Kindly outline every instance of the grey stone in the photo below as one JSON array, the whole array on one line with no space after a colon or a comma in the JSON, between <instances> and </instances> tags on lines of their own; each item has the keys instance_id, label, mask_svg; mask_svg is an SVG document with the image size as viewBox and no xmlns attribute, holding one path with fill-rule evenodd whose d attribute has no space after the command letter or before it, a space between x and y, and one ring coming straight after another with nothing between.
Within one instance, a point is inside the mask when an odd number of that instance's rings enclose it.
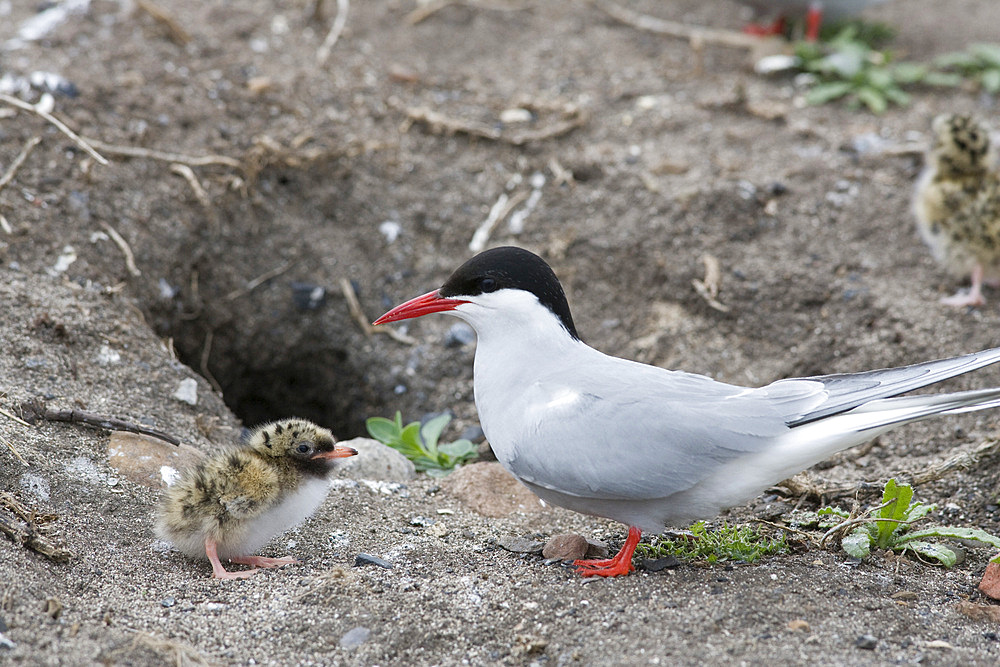
<instances>
[{"instance_id":1,"label":"grey stone","mask_svg":"<svg viewBox=\"0 0 1000 667\"><path fill-rule=\"evenodd\" d=\"M371 635L371 630L363 626L356 626L344 634L339 641L339 645L343 648L348 650L356 648L367 642Z\"/></svg>"},{"instance_id":2,"label":"grey stone","mask_svg":"<svg viewBox=\"0 0 1000 667\"><path fill-rule=\"evenodd\" d=\"M388 561L373 555L363 553L359 553L356 557L355 563L355 567L359 567L369 565L375 565L387 569L392 569L393 565Z\"/></svg>"},{"instance_id":3,"label":"grey stone","mask_svg":"<svg viewBox=\"0 0 1000 667\"><path fill-rule=\"evenodd\" d=\"M366 438L356 438L340 444L358 450L358 455L340 460L336 468L338 476L352 478L404 483L414 479L415 469L413 463L400 453L377 440Z\"/></svg>"},{"instance_id":4,"label":"grey stone","mask_svg":"<svg viewBox=\"0 0 1000 667\"><path fill-rule=\"evenodd\" d=\"M869 634L865 634L858 637L855 642L855 647L866 650L874 650L876 647L878 642L877 638Z\"/></svg>"},{"instance_id":5,"label":"grey stone","mask_svg":"<svg viewBox=\"0 0 1000 667\"><path fill-rule=\"evenodd\" d=\"M504 549L516 553L541 553L544 546L542 542L528 538L512 536L503 536L497 540L497 544Z\"/></svg>"}]
</instances>

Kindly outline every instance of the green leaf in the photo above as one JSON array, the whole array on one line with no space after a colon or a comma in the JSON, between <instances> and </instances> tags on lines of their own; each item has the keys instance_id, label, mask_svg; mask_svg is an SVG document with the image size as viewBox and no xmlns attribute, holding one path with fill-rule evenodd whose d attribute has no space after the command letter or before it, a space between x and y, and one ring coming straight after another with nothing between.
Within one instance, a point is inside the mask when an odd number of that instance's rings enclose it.
<instances>
[{"instance_id":1,"label":"green leaf","mask_svg":"<svg viewBox=\"0 0 1000 667\"><path fill-rule=\"evenodd\" d=\"M456 459L462 459L476 452L476 446L470 441L466 439L460 439L453 442L440 445L438 449L440 452Z\"/></svg>"},{"instance_id":2,"label":"green leaf","mask_svg":"<svg viewBox=\"0 0 1000 667\"><path fill-rule=\"evenodd\" d=\"M990 69L983 72L981 78L981 84L984 90L992 94L1000 92L1000 69Z\"/></svg>"},{"instance_id":3,"label":"green leaf","mask_svg":"<svg viewBox=\"0 0 1000 667\"><path fill-rule=\"evenodd\" d=\"M926 505L920 502L913 502L907 510L905 520L911 523L922 518L931 512L937 509L936 504L932 504Z\"/></svg>"},{"instance_id":4,"label":"green leaf","mask_svg":"<svg viewBox=\"0 0 1000 667\"><path fill-rule=\"evenodd\" d=\"M888 100L900 106L905 106L909 104L911 100L911 96L893 84L882 92Z\"/></svg>"},{"instance_id":5,"label":"green leaf","mask_svg":"<svg viewBox=\"0 0 1000 667\"><path fill-rule=\"evenodd\" d=\"M883 90L893 85L893 77L891 72L884 68L873 68L868 71L868 75L867 77L869 86L879 90Z\"/></svg>"},{"instance_id":6,"label":"green leaf","mask_svg":"<svg viewBox=\"0 0 1000 667\"><path fill-rule=\"evenodd\" d=\"M805 97L807 103L811 105L820 105L839 98L851 92L853 85L851 82L843 81L836 81L832 82L819 84L809 90Z\"/></svg>"},{"instance_id":7,"label":"green leaf","mask_svg":"<svg viewBox=\"0 0 1000 667\"><path fill-rule=\"evenodd\" d=\"M932 542L918 541L906 542L904 549L913 551L923 557L938 561L946 567L952 567L957 561L957 555L953 550L942 544Z\"/></svg>"},{"instance_id":8,"label":"green leaf","mask_svg":"<svg viewBox=\"0 0 1000 667\"><path fill-rule=\"evenodd\" d=\"M438 441L442 432L451 419L450 415L446 414L442 414L426 422L420 430L420 433L425 447L432 455L436 454Z\"/></svg>"},{"instance_id":9,"label":"green leaf","mask_svg":"<svg viewBox=\"0 0 1000 667\"><path fill-rule=\"evenodd\" d=\"M970 53L983 62L994 67L1000 67L1000 45L980 43L971 45L969 48Z\"/></svg>"},{"instance_id":10,"label":"green leaf","mask_svg":"<svg viewBox=\"0 0 1000 667\"><path fill-rule=\"evenodd\" d=\"M952 73L938 72L928 72L921 82L927 86L950 87L955 87L960 86L964 79L961 75Z\"/></svg>"},{"instance_id":11,"label":"green leaf","mask_svg":"<svg viewBox=\"0 0 1000 667\"><path fill-rule=\"evenodd\" d=\"M843 538L841 542L842 548L850 555L856 558L863 559L869 555L871 546L871 536L866 528L863 526L855 529Z\"/></svg>"},{"instance_id":12,"label":"green leaf","mask_svg":"<svg viewBox=\"0 0 1000 667\"><path fill-rule=\"evenodd\" d=\"M855 91L858 100L865 104L872 112L878 115L884 113L888 107L888 103L886 98L882 91L868 86L862 86Z\"/></svg>"},{"instance_id":13,"label":"green leaf","mask_svg":"<svg viewBox=\"0 0 1000 667\"><path fill-rule=\"evenodd\" d=\"M1000 548L1000 538L977 528L968 528L948 526L931 526L926 528L909 532L897 538L897 543L905 543L927 537L933 537L970 540Z\"/></svg>"},{"instance_id":14,"label":"green leaf","mask_svg":"<svg viewBox=\"0 0 1000 667\"><path fill-rule=\"evenodd\" d=\"M400 441L404 444L412 448L423 450L423 444L419 437L420 427L420 422L412 422L403 429L400 435Z\"/></svg>"},{"instance_id":15,"label":"green leaf","mask_svg":"<svg viewBox=\"0 0 1000 667\"><path fill-rule=\"evenodd\" d=\"M966 52L954 52L941 55L934 59L934 64L938 67L943 68L968 69L975 68L979 62L975 56Z\"/></svg>"},{"instance_id":16,"label":"green leaf","mask_svg":"<svg viewBox=\"0 0 1000 667\"><path fill-rule=\"evenodd\" d=\"M444 469L446 468L435 467L437 468L429 468L425 471L429 476L437 478L441 478L446 476L451 473L455 469L451 468Z\"/></svg>"},{"instance_id":17,"label":"green leaf","mask_svg":"<svg viewBox=\"0 0 1000 667\"><path fill-rule=\"evenodd\" d=\"M399 436L399 430L394 422L382 417L371 417L365 421L367 430L371 437L385 444L392 442L397 441Z\"/></svg>"},{"instance_id":18,"label":"green leaf","mask_svg":"<svg viewBox=\"0 0 1000 667\"><path fill-rule=\"evenodd\" d=\"M850 517L850 513L842 509L830 506L819 509L816 513L820 516L824 516L831 515L840 517L846 519Z\"/></svg>"},{"instance_id":19,"label":"green leaf","mask_svg":"<svg viewBox=\"0 0 1000 667\"><path fill-rule=\"evenodd\" d=\"M928 72L927 66L916 63L902 62L895 65L892 70L893 78L895 81L903 84L910 84L920 82L927 76Z\"/></svg>"}]
</instances>

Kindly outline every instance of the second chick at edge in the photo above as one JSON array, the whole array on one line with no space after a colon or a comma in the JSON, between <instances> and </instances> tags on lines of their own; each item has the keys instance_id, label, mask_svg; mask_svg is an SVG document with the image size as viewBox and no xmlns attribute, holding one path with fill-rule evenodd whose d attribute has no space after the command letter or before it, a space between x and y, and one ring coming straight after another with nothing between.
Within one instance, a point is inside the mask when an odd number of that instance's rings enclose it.
<instances>
[{"instance_id":1,"label":"second chick at edge","mask_svg":"<svg viewBox=\"0 0 1000 667\"><path fill-rule=\"evenodd\" d=\"M926 157L925 169L918 182L913 206L919 232L937 261L958 277L971 276L970 290L940 299L943 304L955 306L983 306L982 283L1000 280L1000 174L996 169L988 128L970 116L947 114L936 117L932 123L933 144Z\"/></svg>"},{"instance_id":2,"label":"second chick at edge","mask_svg":"<svg viewBox=\"0 0 1000 667\"><path fill-rule=\"evenodd\" d=\"M257 567L271 568L298 562L294 557L266 558L254 554L272 538L304 521L322 504L330 488L328 476L333 471L335 459L357 455L357 450L337 445L331 431L301 419L287 419L263 425L253 431L244 446L224 449L185 473L167 492L159 507L156 528L157 535L173 544L183 553L196 558L208 557L213 569L213 577L223 579L247 578L257 572ZM253 566L251 570L227 572L221 560Z\"/></svg>"}]
</instances>

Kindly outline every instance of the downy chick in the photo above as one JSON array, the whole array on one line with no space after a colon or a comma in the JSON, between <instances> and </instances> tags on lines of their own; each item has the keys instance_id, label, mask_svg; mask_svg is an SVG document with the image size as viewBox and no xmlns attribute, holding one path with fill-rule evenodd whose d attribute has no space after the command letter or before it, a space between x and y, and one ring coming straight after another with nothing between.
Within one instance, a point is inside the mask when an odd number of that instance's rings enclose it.
<instances>
[{"instance_id":1,"label":"downy chick","mask_svg":"<svg viewBox=\"0 0 1000 667\"><path fill-rule=\"evenodd\" d=\"M918 182L914 203L914 211L921 236L930 248L935 258L952 273L961 277L971 275L971 286L968 292L961 292L941 300L944 304L956 306L977 306L985 303L982 293L982 281L1000 279L1000 177L994 168L994 156L987 127L969 116L948 114L936 117L932 123L933 143L926 157L925 169Z\"/></svg>"},{"instance_id":2,"label":"downy chick","mask_svg":"<svg viewBox=\"0 0 1000 667\"><path fill-rule=\"evenodd\" d=\"M254 430L243 447L226 449L202 462L187 473L169 489L160 505L156 529L158 535L191 557L207 557L213 566L213 577L223 579L245 578L255 573L257 567L275 567L298 562L293 557L267 558L253 555L273 537L302 522L320 506L329 491L328 474L333 470L334 459L356 455L357 450L337 446L331 431L301 419L287 419L263 425ZM220 560L250 565L255 569L235 572L226 571Z\"/></svg>"}]
</instances>

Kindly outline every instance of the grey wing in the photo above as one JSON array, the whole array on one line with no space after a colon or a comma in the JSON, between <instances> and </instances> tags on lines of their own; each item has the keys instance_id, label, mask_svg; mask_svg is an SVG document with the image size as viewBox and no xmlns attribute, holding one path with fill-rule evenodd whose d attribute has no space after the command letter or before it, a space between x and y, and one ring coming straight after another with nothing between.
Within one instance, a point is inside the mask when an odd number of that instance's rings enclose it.
<instances>
[{"instance_id":1,"label":"grey wing","mask_svg":"<svg viewBox=\"0 0 1000 667\"><path fill-rule=\"evenodd\" d=\"M637 365L620 367L613 377L598 371L574 402L547 408L543 419L531 420L531 442L543 443L543 447L522 447L515 443L508 463L514 473L525 481L566 494L597 499L646 499L664 497L691 487L731 460L764 449L787 431L786 415L800 412L823 400L822 384L811 382L788 383L778 388L749 389L717 382L706 377ZM540 396L559 394L557 379L551 377L547 383L527 389L527 402L538 404ZM571 385L581 387L578 368Z\"/></svg>"},{"instance_id":2,"label":"grey wing","mask_svg":"<svg viewBox=\"0 0 1000 667\"><path fill-rule=\"evenodd\" d=\"M1000 347L972 354L900 367L855 373L818 376L793 380L782 380L769 385L765 389L780 389L782 384L805 381L821 382L827 398L820 404L797 415L791 415L787 425L795 427L852 409L873 400L892 397L959 375L969 372L1000 361Z\"/></svg>"}]
</instances>

